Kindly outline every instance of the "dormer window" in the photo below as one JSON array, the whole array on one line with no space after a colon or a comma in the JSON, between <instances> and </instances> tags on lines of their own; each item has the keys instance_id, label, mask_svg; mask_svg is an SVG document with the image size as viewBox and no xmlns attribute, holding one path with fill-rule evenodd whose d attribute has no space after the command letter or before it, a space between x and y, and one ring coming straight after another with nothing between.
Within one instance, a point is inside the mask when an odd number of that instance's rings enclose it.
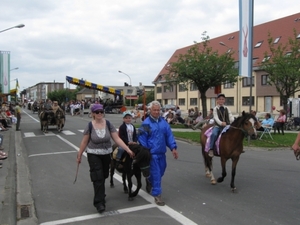
<instances>
[{"instance_id":1,"label":"dormer window","mask_svg":"<svg viewBox=\"0 0 300 225\"><path fill-rule=\"evenodd\" d=\"M265 58L261 61L264 62L265 62L269 60L270 58L270 56L265 56L267 57L263 57Z\"/></svg>"},{"instance_id":2,"label":"dormer window","mask_svg":"<svg viewBox=\"0 0 300 225\"><path fill-rule=\"evenodd\" d=\"M261 41L257 43L254 47L254 48L258 48L262 45L263 41Z\"/></svg>"},{"instance_id":3,"label":"dormer window","mask_svg":"<svg viewBox=\"0 0 300 225\"><path fill-rule=\"evenodd\" d=\"M277 44L279 41L281 37L280 35L279 37L278 37L274 40L273 44Z\"/></svg>"}]
</instances>

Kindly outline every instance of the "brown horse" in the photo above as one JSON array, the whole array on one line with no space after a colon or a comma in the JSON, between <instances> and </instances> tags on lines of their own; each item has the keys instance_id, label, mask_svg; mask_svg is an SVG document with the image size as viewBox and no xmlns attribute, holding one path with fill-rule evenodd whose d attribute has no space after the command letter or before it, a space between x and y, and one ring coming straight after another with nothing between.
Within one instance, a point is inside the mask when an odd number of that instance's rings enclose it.
<instances>
[{"instance_id":1,"label":"brown horse","mask_svg":"<svg viewBox=\"0 0 300 225\"><path fill-rule=\"evenodd\" d=\"M256 117L251 114L243 112L242 115L235 119L226 132L222 134L219 144L219 155L215 152L214 154L221 157L222 176L217 179L217 182L222 183L227 174L226 171L226 163L228 159L232 160L231 182L230 184L232 192L234 192L236 188L234 182L236 172L236 168L240 155L243 151L243 141L245 137L249 135L253 138L257 138L256 126L259 126L259 122L257 121ZM209 125L203 128L200 139L201 139L202 153L204 159L206 176L211 178L211 184L216 184L215 178L212 172L212 159L205 150L205 147L207 139L205 132L214 125Z\"/></svg>"}]
</instances>

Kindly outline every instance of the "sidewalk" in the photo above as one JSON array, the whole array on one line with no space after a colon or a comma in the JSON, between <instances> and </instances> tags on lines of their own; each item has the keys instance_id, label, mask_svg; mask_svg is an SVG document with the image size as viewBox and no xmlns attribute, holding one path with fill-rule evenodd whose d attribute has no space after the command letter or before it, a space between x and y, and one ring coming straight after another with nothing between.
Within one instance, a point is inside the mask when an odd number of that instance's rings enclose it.
<instances>
[{"instance_id":1,"label":"sidewalk","mask_svg":"<svg viewBox=\"0 0 300 225\"><path fill-rule=\"evenodd\" d=\"M35 213L34 203L31 192L31 180L27 160L27 154L23 145L21 136L21 132L16 132L14 126L7 131L3 132L4 137L3 144L4 150L8 155L8 157L5 161L4 159L2 167L0 170L0 202L1 200L0 209L0 225L12 225L16 224L21 225L33 225L37 224L37 219Z\"/></svg>"}]
</instances>

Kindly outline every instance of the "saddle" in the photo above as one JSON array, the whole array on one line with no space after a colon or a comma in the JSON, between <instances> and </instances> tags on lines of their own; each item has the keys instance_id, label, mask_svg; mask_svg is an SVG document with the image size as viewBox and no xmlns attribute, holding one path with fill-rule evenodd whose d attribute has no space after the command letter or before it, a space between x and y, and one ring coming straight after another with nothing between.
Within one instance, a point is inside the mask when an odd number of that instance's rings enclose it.
<instances>
[{"instance_id":1,"label":"saddle","mask_svg":"<svg viewBox=\"0 0 300 225\"><path fill-rule=\"evenodd\" d=\"M220 154L219 145L222 134L226 132L230 127L230 125L227 125L227 126L223 128L223 129L220 133L215 143L214 150L214 154L215 152L216 156L220 156ZM210 137L212 133L213 126L211 127L210 128L206 130L205 135L207 137L205 147L205 152L208 152L210 149Z\"/></svg>"},{"instance_id":2,"label":"saddle","mask_svg":"<svg viewBox=\"0 0 300 225\"><path fill-rule=\"evenodd\" d=\"M117 147L113 150L112 155L112 159L116 160L118 158L116 158L118 151L118 147ZM123 163L125 162L126 156L124 158L124 153L121 158L120 162Z\"/></svg>"}]
</instances>

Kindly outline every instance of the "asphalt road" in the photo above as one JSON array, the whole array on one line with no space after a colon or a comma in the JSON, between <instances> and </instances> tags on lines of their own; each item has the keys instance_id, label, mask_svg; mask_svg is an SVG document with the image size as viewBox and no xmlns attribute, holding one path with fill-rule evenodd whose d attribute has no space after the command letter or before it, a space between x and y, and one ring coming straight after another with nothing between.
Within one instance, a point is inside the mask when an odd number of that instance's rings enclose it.
<instances>
[{"instance_id":1,"label":"asphalt road","mask_svg":"<svg viewBox=\"0 0 300 225\"><path fill-rule=\"evenodd\" d=\"M241 157L237 167L236 184L237 189L236 193L232 193L229 186L231 162L227 161L227 176L224 182L213 186L205 176L200 146L191 145L178 140L179 160L173 159L170 151L168 151L167 158L168 166L162 183L163 191L162 196L167 205L163 207L156 206L152 197L145 192L145 181L139 195L131 203L127 199L127 195L123 193L119 175L115 174L115 188L110 188L108 179L106 183L106 190L107 198L106 211L103 215L98 214L92 204L93 196L93 190L89 175L88 162L84 159L80 166L77 182L73 185L76 169L76 155L82 136L82 131L90 120L87 116L81 117L74 117L68 116L63 133L58 133L54 127L50 127L50 132L46 135L41 132L37 115L25 110L22 120L21 131L22 142L28 158L26 158L30 172L32 193L37 217L39 224L171 224L223 224L227 225L260 224L300 224L300 198L299 191L300 183L299 174L300 162L296 160L291 150L285 149L275 149L271 151L262 149L247 149ZM122 123L121 115L105 115L117 128ZM217 178L221 173L220 162L219 158L214 158L214 173Z\"/></svg>"}]
</instances>

